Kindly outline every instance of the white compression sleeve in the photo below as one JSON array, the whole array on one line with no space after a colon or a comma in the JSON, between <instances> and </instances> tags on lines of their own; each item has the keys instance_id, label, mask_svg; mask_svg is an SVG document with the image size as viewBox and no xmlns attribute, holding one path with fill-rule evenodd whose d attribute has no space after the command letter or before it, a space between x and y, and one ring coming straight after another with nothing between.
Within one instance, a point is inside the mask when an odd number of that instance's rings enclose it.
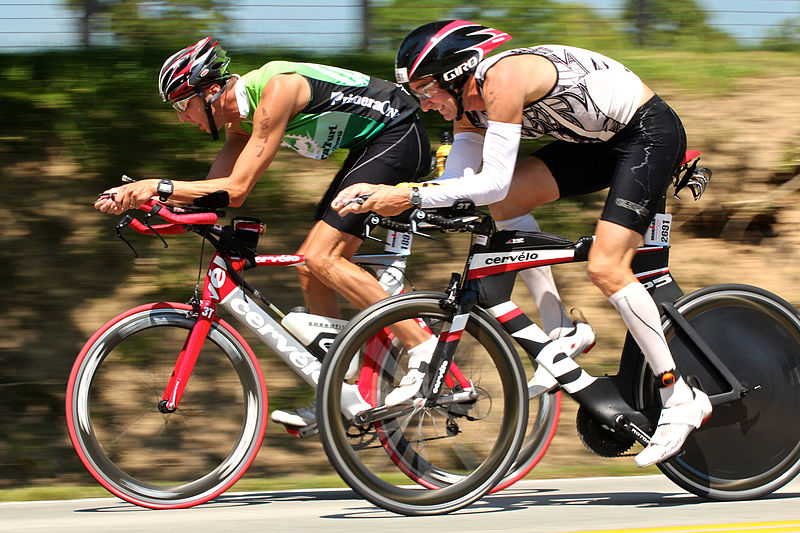
<instances>
[{"instance_id":1,"label":"white compression sleeve","mask_svg":"<svg viewBox=\"0 0 800 533\"><path fill-rule=\"evenodd\" d=\"M630 333L642 351L651 369L656 376L676 369L675 363L663 334L659 313L655 302L642 284L638 282L633 282L610 296L609 300L619 312ZM694 396L685 379L681 378L672 386L659 389L662 405L667 406L690 402Z\"/></svg>"},{"instance_id":2,"label":"white compression sleeve","mask_svg":"<svg viewBox=\"0 0 800 533\"><path fill-rule=\"evenodd\" d=\"M609 299L621 316L623 321L645 356L647 361L655 375L659 375L667 371L675 370L675 363L667 344L661 326L661 320L657 306L645 287L640 282L632 282L610 296Z\"/></svg>"},{"instance_id":3,"label":"white compression sleeve","mask_svg":"<svg viewBox=\"0 0 800 533\"><path fill-rule=\"evenodd\" d=\"M453 139L453 144L449 154L446 160L444 172L440 177L430 181L438 183L444 180L455 178L463 176L465 168L470 168L474 171L478 171L480 167L482 158L481 157L484 140L484 136L475 132L460 132L455 135Z\"/></svg>"},{"instance_id":4,"label":"white compression sleeve","mask_svg":"<svg viewBox=\"0 0 800 533\"><path fill-rule=\"evenodd\" d=\"M422 208L449 207L455 200L469 198L477 205L487 205L504 199L508 193L513 175L520 142L521 124L516 124L490 121L483 144L483 166L481 172L477 174L466 172L461 176L444 181L440 186L421 189Z\"/></svg>"},{"instance_id":5,"label":"white compression sleeve","mask_svg":"<svg viewBox=\"0 0 800 533\"><path fill-rule=\"evenodd\" d=\"M540 315L543 329L552 339L568 333L574 329L574 325L565 312L549 266L520 270L519 276L527 286L534 299ZM542 231L532 214L527 214L516 218L500 221L496 221L496 225L499 230L518 230L534 232Z\"/></svg>"}]
</instances>

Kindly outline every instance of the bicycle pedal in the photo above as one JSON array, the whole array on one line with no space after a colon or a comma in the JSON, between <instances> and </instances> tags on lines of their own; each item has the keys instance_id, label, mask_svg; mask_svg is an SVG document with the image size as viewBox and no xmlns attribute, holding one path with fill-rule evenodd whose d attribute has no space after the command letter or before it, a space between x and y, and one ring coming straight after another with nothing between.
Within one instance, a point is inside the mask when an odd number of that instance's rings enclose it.
<instances>
[{"instance_id":1,"label":"bicycle pedal","mask_svg":"<svg viewBox=\"0 0 800 533\"><path fill-rule=\"evenodd\" d=\"M296 435L300 438L306 438L315 435L319 432L317 423L313 423L302 428L299 428L298 435Z\"/></svg>"},{"instance_id":2,"label":"bicycle pedal","mask_svg":"<svg viewBox=\"0 0 800 533\"><path fill-rule=\"evenodd\" d=\"M310 425L302 427L283 424L287 432L292 435L298 438L306 438L310 436L314 435L318 433L318 428L316 423Z\"/></svg>"}]
</instances>

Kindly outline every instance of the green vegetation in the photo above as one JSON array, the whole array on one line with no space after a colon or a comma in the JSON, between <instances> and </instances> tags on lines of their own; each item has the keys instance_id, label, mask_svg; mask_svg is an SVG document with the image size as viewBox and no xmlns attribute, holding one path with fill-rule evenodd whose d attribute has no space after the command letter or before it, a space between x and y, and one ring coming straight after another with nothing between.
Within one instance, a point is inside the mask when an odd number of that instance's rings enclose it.
<instances>
[{"instance_id":1,"label":"green vegetation","mask_svg":"<svg viewBox=\"0 0 800 533\"><path fill-rule=\"evenodd\" d=\"M247 492L314 489L321 488L348 488L337 474L278 476L270 478L259 478L247 474L227 492ZM92 485L47 485L9 489L0 489L0 501L37 501L113 497L112 495L98 484ZM525 479L556 479L561 478L646 475L658 474L658 470L654 467L643 469L635 467L632 462L621 459L614 463L600 464L604 460L599 460L597 465L566 465L556 468L537 468ZM403 481L402 474L398 474L398 479L393 481Z\"/></svg>"}]
</instances>

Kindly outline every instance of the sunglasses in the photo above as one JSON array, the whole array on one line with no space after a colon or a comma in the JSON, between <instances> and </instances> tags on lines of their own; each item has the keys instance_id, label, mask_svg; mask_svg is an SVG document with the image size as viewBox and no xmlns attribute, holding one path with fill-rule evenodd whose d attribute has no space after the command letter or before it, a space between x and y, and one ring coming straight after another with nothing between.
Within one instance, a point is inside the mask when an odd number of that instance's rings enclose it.
<instances>
[{"instance_id":1,"label":"sunglasses","mask_svg":"<svg viewBox=\"0 0 800 533\"><path fill-rule=\"evenodd\" d=\"M196 93L180 100L170 102L176 111L183 112L186 110L189 100L194 97L199 95Z\"/></svg>"},{"instance_id":2,"label":"sunglasses","mask_svg":"<svg viewBox=\"0 0 800 533\"><path fill-rule=\"evenodd\" d=\"M418 98L418 99L423 100L431 98L432 96L428 91L433 88L436 83L436 80L433 80L427 84L416 90L409 88L412 94Z\"/></svg>"}]
</instances>

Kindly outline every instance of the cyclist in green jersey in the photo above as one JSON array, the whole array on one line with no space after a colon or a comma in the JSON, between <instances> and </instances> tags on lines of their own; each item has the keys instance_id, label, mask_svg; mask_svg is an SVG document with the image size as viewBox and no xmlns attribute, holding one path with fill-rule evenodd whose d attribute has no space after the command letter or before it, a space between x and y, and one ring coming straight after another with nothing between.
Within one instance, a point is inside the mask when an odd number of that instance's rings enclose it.
<instances>
[{"instance_id":1,"label":"cyclist in green jersey","mask_svg":"<svg viewBox=\"0 0 800 533\"><path fill-rule=\"evenodd\" d=\"M330 317L341 316L334 290L361 309L388 296L374 277L349 261L361 243L365 213L342 218L329 205L340 189L359 182L392 185L424 176L430 169L430 144L417 116L418 104L400 85L353 71L316 64L274 61L241 76L228 73L228 54L209 36L169 57L158 75L161 98L175 108L181 121L192 123L217 138L219 125L225 127L225 141L205 180L189 181L145 179L106 190L94 207L104 212L119 214L158 196L164 201L219 207L240 207L273 160L280 146L285 146L308 158L325 159L336 149L349 149L349 155L317 208L314 225L297 253L305 255L305 267L297 268L309 312ZM315 420L314 409L273 412L273 420L300 428ZM431 337L410 320L395 332L408 348L419 346Z\"/></svg>"}]
</instances>

